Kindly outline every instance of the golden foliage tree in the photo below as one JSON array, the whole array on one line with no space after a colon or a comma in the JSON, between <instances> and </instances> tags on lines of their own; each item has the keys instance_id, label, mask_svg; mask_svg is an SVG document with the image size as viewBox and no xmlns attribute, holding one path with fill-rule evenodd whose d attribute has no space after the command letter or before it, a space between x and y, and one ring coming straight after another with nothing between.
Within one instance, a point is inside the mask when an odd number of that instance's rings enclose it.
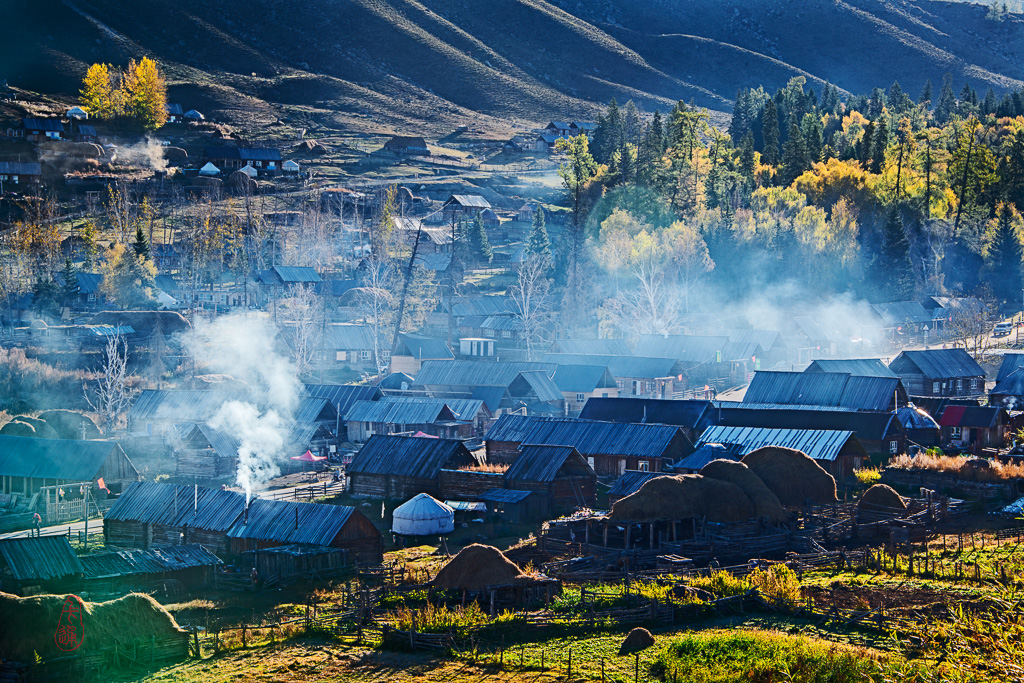
<instances>
[{"instance_id":1,"label":"golden foliage tree","mask_svg":"<svg viewBox=\"0 0 1024 683\"><path fill-rule=\"evenodd\" d=\"M104 262L99 269L103 277L100 287L103 294L123 309L135 309L144 308L152 303L152 290L156 269L152 261L138 256L133 250L118 241L107 251Z\"/></svg>"},{"instance_id":2,"label":"golden foliage tree","mask_svg":"<svg viewBox=\"0 0 1024 683\"><path fill-rule=\"evenodd\" d=\"M91 65L88 69L80 91L80 103L92 116L100 118L109 118L117 114L117 102L109 65L99 63Z\"/></svg>"},{"instance_id":3,"label":"golden foliage tree","mask_svg":"<svg viewBox=\"0 0 1024 683\"><path fill-rule=\"evenodd\" d=\"M166 83L154 60L144 56L140 62L131 61L122 82L126 112L148 129L158 129L167 122L167 104Z\"/></svg>"}]
</instances>

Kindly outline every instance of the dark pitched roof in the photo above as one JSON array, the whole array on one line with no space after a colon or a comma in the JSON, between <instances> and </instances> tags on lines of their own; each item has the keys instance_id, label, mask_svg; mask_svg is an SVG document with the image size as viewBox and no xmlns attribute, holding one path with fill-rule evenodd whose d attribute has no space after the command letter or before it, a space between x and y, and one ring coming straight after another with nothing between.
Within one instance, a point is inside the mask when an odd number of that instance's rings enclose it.
<instances>
[{"instance_id":1,"label":"dark pitched roof","mask_svg":"<svg viewBox=\"0 0 1024 683\"><path fill-rule=\"evenodd\" d=\"M1024 397L1024 371L1016 371L998 380L996 385L990 392L990 397L1000 396L1004 406L1012 410L1020 408L1021 397Z\"/></svg>"},{"instance_id":2,"label":"dark pitched roof","mask_svg":"<svg viewBox=\"0 0 1024 683\"><path fill-rule=\"evenodd\" d=\"M392 356L399 355L407 355L419 359L454 359L454 355L451 350L443 340L437 338L407 333L401 333L396 348L392 351Z\"/></svg>"},{"instance_id":3,"label":"dark pitched roof","mask_svg":"<svg viewBox=\"0 0 1024 683\"><path fill-rule=\"evenodd\" d=\"M907 372L912 372L915 367L921 374L930 379L942 379L964 377L984 377L986 373L982 367L962 348L953 349L936 349L917 351L903 351L889 365L890 369L899 374Z\"/></svg>"},{"instance_id":4,"label":"dark pitched roof","mask_svg":"<svg viewBox=\"0 0 1024 683\"><path fill-rule=\"evenodd\" d=\"M132 421L148 420L171 421L180 423L203 422L209 419L226 401L247 396L246 392L236 389L223 391L185 390L144 390L134 402L129 412L129 416Z\"/></svg>"},{"instance_id":5,"label":"dark pitched roof","mask_svg":"<svg viewBox=\"0 0 1024 683\"><path fill-rule=\"evenodd\" d=\"M246 500L243 494L232 491L182 485L163 484L152 482L136 482L126 489L104 516L107 521L134 521L173 527L187 527L215 531L227 531L244 510Z\"/></svg>"},{"instance_id":6,"label":"dark pitched roof","mask_svg":"<svg viewBox=\"0 0 1024 683\"><path fill-rule=\"evenodd\" d=\"M184 544L182 545L154 547L150 549L128 549L82 556L80 559L86 579L96 579L145 574L156 574L197 567L219 565L223 563L215 554L200 544Z\"/></svg>"},{"instance_id":7,"label":"dark pitched roof","mask_svg":"<svg viewBox=\"0 0 1024 683\"><path fill-rule=\"evenodd\" d=\"M391 474L417 478L432 479L438 476L440 469L475 463L474 458L461 441L454 440L375 434L370 439L355 456L347 471L354 474Z\"/></svg>"},{"instance_id":8,"label":"dark pitched roof","mask_svg":"<svg viewBox=\"0 0 1024 683\"><path fill-rule=\"evenodd\" d=\"M280 150L269 148L250 148L228 147L217 147L209 146L204 149L204 158L229 159L237 159L245 161L279 161L282 159Z\"/></svg>"},{"instance_id":9,"label":"dark pitched roof","mask_svg":"<svg viewBox=\"0 0 1024 683\"><path fill-rule=\"evenodd\" d=\"M227 537L289 543L297 543L326 546L330 544L354 515L363 515L353 507L327 504L257 499L252 502L246 516L238 518L228 531Z\"/></svg>"},{"instance_id":10,"label":"dark pitched roof","mask_svg":"<svg viewBox=\"0 0 1024 683\"><path fill-rule=\"evenodd\" d=\"M742 328L714 328L707 331L709 336L727 337L730 342L739 342L754 343L758 345L766 352L779 345L784 345L780 332L773 330L750 329Z\"/></svg>"},{"instance_id":11,"label":"dark pitched roof","mask_svg":"<svg viewBox=\"0 0 1024 683\"><path fill-rule=\"evenodd\" d=\"M762 446L778 446L796 449L817 460L834 461L848 445L857 453L863 456L867 455L860 443L851 431L753 428L749 427L718 427L710 427L701 437L699 446L710 443L738 446L742 456Z\"/></svg>"},{"instance_id":12,"label":"dark pitched roof","mask_svg":"<svg viewBox=\"0 0 1024 683\"><path fill-rule=\"evenodd\" d=\"M456 318L461 318L469 316L481 316L485 317L499 315L506 315L511 316L517 314L514 302L508 296L482 295L476 296L454 297L449 304L451 314Z\"/></svg>"},{"instance_id":13,"label":"dark pitched roof","mask_svg":"<svg viewBox=\"0 0 1024 683\"><path fill-rule=\"evenodd\" d=\"M635 351L638 356L672 358L694 365L717 361L719 352L723 351L726 345L730 341L728 337L688 335L641 335Z\"/></svg>"},{"instance_id":14,"label":"dark pitched roof","mask_svg":"<svg viewBox=\"0 0 1024 683\"><path fill-rule=\"evenodd\" d=\"M534 492L514 489L492 488L485 491L477 497L480 501L494 503L518 503L530 496Z\"/></svg>"},{"instance_id":15,"label":"dark pitched roof","mask_svg":"<svg viewBox=\"0 0 1024 683\"><path fill-rule=\"evenodd\" d=\"M358 401L353 403L345 417L346 421L406 425L415 425L457 421L457 417L446 405L444 399L421 399L417 397L391 397L375 401Z\"/></svg>"},{"instance_id":16,"label":"dark pitched roof","mask_svg":"<svg viewBox=\"0 0 1024 683\"><path fill-rule=\"evenodd\" d=\"M445 202L444 206L457 205L464 207L485 209L491 207L490 203L480 195L453 195Z\"/></svg>"},{"instance_id":17,"label":"dark pitched roof","mask_svg":"<svg viewBox=\"0 0 1024 683\"><path fill-rule=\"evenodd\" d=\"M906 394L899 377L878 377L856 376L845 373L810 373L779 371L757 371L754 376L743 399L744 403L832 406L861 410L885 411L896 400L905 402Z\"/></svg>"},{"instance_id":18,"label":"dark pitched roof","mask_svg":"<svg viewBox=\"0 0 1024 683\"><path fill-rule=\"evenodd\" d=\"M561 392L570 393L588 393L601 388L613 388L617 387L615 380L605 366L575 365L558 365L553 379L555 384Z\"/></svg>"},{"instance_id":19,"label":"dark pitched roof","mask_svg":"<svg viewBox=\"0 0 1024 683\"><path fill-rule=\"evenodd\" d=\"M632 423L653 423L674 425L693 429L698 426L711 406L711 402L703 400L683 400L655 399L624 397L611 398L596 397L588 400L580 414L580 418L585 419Z\"/></svg>"},{"instance_id":20,"label":"dark pitched roof","mask_svg":"<svg viewBox=\"0 0 1024 683\"><path fill-rule=\"evenodd\" d=\"M66 535L31 538L0 539L0 554L15 579L19 581L39 580L44 581L82 575L84 571L82 564L70 546Z\"/></svg>"},{"instance_id":21,"label":"dark pitched roof","mask_svg":"<svg viewBox=\"0 0 1024 683\"><path fill-rule=\"evenodd\" d=\"M514 396L526 396L531 393L535 395L538 401L546 403L561 401L563 397L559 389L546 371L529 371L520 373L518 378L509 385L509 392ZM525 382L526 388L520 385Z\"/></svg>"},{"instance_id":22,"label":"dark pitched roof","mask_svg":"<svg viewBox=\"0 0 1024 683\"><path fill-rule=\"evenodd\" d=\"M26 130L38 130L50 132L64 132L63 124L60 119L50 118L45 118L27 117L22 119L22 127Z\"/></svg>"},{"instance_id":23,"label":"dark pitched roof","mask_svg":"<svg viewBox=\"0 0 1024 683\"><path fill-rule=\"evenodd\" d=\"M698 471L713 460L724 459L738 461L741 457L740 448L734 446L728 447L722 444L714 443L703 443L691 454L672 464L674 470L684 470Z\"/></svg>"},{"instance_id":24,"label":"dark pitched roof","mask_svg":"<svg viewBox=\"0 0 1024 683\"><path fill-rule=\"evenodd\" d=\"M931 322L932 317L919 301L899 301L874 304L872 306L873 310L883 325L891 327L902 326L909 324L926 324Z\"/></svg>"},{"instance_id":25,"label":"dark pitched roof","mask_svg":"<svg viewBox=\"0 0 1024 683\"><path fill-rule=\"evenodd\" d=\"M558 353L592 355L615 355L628 356L633 353L625 339L562 339L553 342L550 349L551 353Z\"/></svg>"},{"instance_id":26,"label":"dark pitched roof","mask_svg":"<svg viewBox=\"0 0 1024 683\"><path fill-rule=\"evenodd\" d=\"M912 406L903 406L897 410L897 418L904 429L938 429L940 425L925 410Z\"/></svg>"},{"instance_id":27,"label":"dark pitched roof","mask_svg":"<svg viewBox=\"0 0 1024 683\"><path fill-rule=\"evenodd\" d=\"M868 359L822 359L814 361L803 371L809 373L844 373L857 376L892 377L898 376L888 368L880 359L874 358Z\"/></svg>"},{"instance_id":28,"label":"dark pitched roof","mask_svg":"<svg viewBox=\"0 0 1024 683\"><path fill-rule=\"evenodd\" d=\"M572 446L524 444L521 448L518 456L505 473L506 480L510 482L516 481L549 482L554 480L560 471L567 463L572 466L576 474L588 474L596 476L591 468L576 449Z\"/></svg>"},{"instance_id":29,"label":"dark pitched roof","mask_svg":"<svg viewBox=\"0 0 1024 683\"><path fill-rule=\"evenodd\" d=\"M282 283L296 283L305 284L322 282L320 276L313 267L303 266L274 266L273 269Z\"/></svg>"},{"instance_id":30,"label":"dark pitched roof","mask_svg":"<svg viewBox=\"0 0 1024 683\"><path fill-rule=\"evenodd\" d=\"M31 176L36 176L41 175L41 164L34 162L22 162L0 161L0 174L8 175Z\"/></svg>"},{"instance_id":31,"label":"dark pitched roof","mask_svg":"<svg viewBox=\"0 0 1024 683\"><path fill-rule=\"evenodd\" d=\"M635 492L648 481L655 478L663 476L670 476L672 473L664 472L650 472L631 470L626 470L614 483L610 488L608 492L609 496L623 497L631 494Z\"/></svg>"},{"instance_id":32,"label":"dark pitched roof","mask_svg":"<svg viewBox=\"0 0 1024 683\"><path fill-rule=\"evenodd\" d=\"M383 395L378 387L366 385L339 385L317 384L305 384L304 388L307 395L327 399L332 402L343 419L351 405L357 401L376 401Z\"/></svg>"},{"instance_id":33,"label":"dark pitched roof","mask_svg":"<svg viewBox=\"0 0 1024 683\"><path fill-rule=\"evenodd\" d=\"M949 405L943 410L938 420L938 424L943 427L993 428L1008 418L1006 411L1002 407L994 406L959 406Z\"/></svg>"},{"instance_id":34,"label":"dark pitched roof","mask_svg":"<svg viewBox=\"0 0 1024 683\"><path fill-rule=\"evenodd\" d=\"M78 135L96 137L97 133L96 128L92 125L82 124L76 126Z\"/></svg>"},{"instance_id":35,"label":"dark pitched roof","mask_svg":"<svg viewBox=\"0 0 1024 683\"><path fill-rule=\"evenodd\" d=\"M676 439L680 439L687 446L691 445L678 427L665 425L603 422L599 421L538 417L524 436L523 443L534 445L543 444L573 446L583 455L610 454L627 456L660 457Z\"/></svg>"},{"instance_id":36,"label":"dark pitched roof","mask_svg":"<svg viewBox=\"0 0 1024 683\"><path fill-rule=\"evenodd\" d=\"M999 382L1020 369L1024 367L1024 353L1018 352L1014 353L1006 353L1002 355L1002 360L998 370L996 381Z\"/></svg>"},{"instance_id":37,"label":"dark pitched roof","mask_svg":"<svg viewBox=\"0 0 1024 683\"><path fill-rule=\"evenodd\" d=\"M512 384L520 374L531 372L544 372L550 377L558 366L552 363L454 360L449 361L439 360L428 360L423 363L414 381L419 386L489 386L506 387Z\"/></svg>"},{"instance_id":38,"label":"dark pitched roof","mask_svg":"<svg viewBox=\"0 0 1024 683\"><path fill-rule=\"evenodd\" d=\"M94 441L51 439L0 435L0 475L13 477L46 478L81 481L93 481L106 460L114 453L123 453L119 444L112 441Z\"/></svg>"},{"instance_id":39,"label":"dark pitched roof","mask_svg":"<svg viewBox=\"0 0 1024 683\"><path fill-rule=\"evenodd\" d=\"M862 439L879 440L898 434L902 431L900 424L894 413L817 409L812 410L801 408L781 406L776 408L767 408L740 403L721 402L709 409L707 415L710 421L719 426L852 431Z\"/></svg>"},{"instance_id":40,"label":"dark pitched roof","mask_svg":"<svg viewBox=\"0 0 1024 683\"><path fill-rule=\"evenodd\" d=\"M344 323L340 324L331 323L327 325L323 331L323 339L322 343L325 348L339 350L374 350L373 328L370 326ZM382 351L387 347L380 346Z\"/></svg>"},{"instance_id":41,"label":"dark pitched roof","mask_svg":"<svg viewBox=\"0 0 1024 683\"><path fill-rule=\"evenodd\" d=\"M549 353L544 356L545 361L562 365L603 365L607 368L614 378L664 378L674 376L677 372L679 361L666 357L653 357L629 356Z\"/></svg>"},{"instance_id":42,"label":"dark pitched roof","mask_svg":"<svg viewBox=\"0 0 1024 683\"><path fill-rule=\"evenodd\" d=\"M177 103L170 103L166 104L167 115L183 116L183 110L181 105Z\"/></svg>"},{"instance_id":43,"label":"dark pitched roof","mask_svg":"<svg viewBox=\"0 0 1024 683\"><path fill-rule=\"evenodd\" d=\"M536 418L533 416L505 413L490 427L485 436L485 441L493 441L522 443L525 437Z\"/></svg>"}]
</instances>

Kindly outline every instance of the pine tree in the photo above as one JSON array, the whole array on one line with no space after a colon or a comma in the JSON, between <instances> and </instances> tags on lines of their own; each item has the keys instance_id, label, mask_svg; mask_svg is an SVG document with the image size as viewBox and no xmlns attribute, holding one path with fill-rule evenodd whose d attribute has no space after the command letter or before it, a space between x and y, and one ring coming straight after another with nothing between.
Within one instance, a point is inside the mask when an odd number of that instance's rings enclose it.
<instances>
[{"instance_id":1,"label":"pine tree","mask_svg":"<svg viewBox=\"0 0 1024 683\"><path fill-rule=\"evenodd\" d=\"M987 89L984 100L982 103L981 108L982 113L987 115L995 113L997 108L996 96L991 86L990 85Z\"/></svg>"},{"instance_id":2,"label":"pine tree","mask_svg":"<svg viewBox=\"0 0 1024 683\"><path fill-rule=\"evenodd\" d=\"M929 78L925 83L920 96L917 103L921 104L930 105L932 98L932 93L933 87L931 82Z\"/></svg>"},{"instance_id":3,"label":"pine tree","mask_svg":"<svg viewBox=\"0 0 1024 683\"><path fill-rule=\"evenodd\" d=\"M774 166L779 163L779 142L780 134L778 112L774 100L769 99L765 105L762 116L762 135L763 145L762 158L765 163Z\"/></svg>"},{"instance_id":4,"label":"pine tree","mask_svg":"<svg viewBox=\"0 0 1024 683\"><path fill-rule=\"evenodd\" d=\"M857 156L864 168L868 169L874 142L873 141L875 128L875 124L872 120L865 128L862 136L857 146Z\"/></svg>"},{"instance_id":5,"label":"pine tree","mask_svg":"<svg viewBox=\"0 0 1024 683\"><path fill-rule=\"evenodd\" d=\"M136 228L135 242L132 245L135 253L140 259L151 260L151 252L149 244L141 225Z\"/></svg>"},{"instance_id":6,"label":"pine tree","mask_svg":"<svg viewBox=\"0 0 1024 683\"><path fill-rule=\"evenodd\" d=\"M789 127L788 139L783 146L782 168L780 172L780 185L787 187L800 175L811 166L806 146L800 129L794 120Z\"/></svg>"},{"instance_id":7,"label":"pine tree","mask_svg":"<svg viewBox=\"0 0 1024 683\"><path fill-rule=\"evenodd\" d=\"M90 272L92 269L99 251L97 240L97 232L94 224L90 221L85 224L82 229L80 235L82 246L81 256L83 263L82 265L85 272Z\"/></svg>"},{"instance_id":8,"label":"pine tree","mask_svg":"<svg viewBox=\"0 0 1024 683\"><path fill-rule=\"evenodd\" d=\"M165 125L167 118L167 106L166 83L155 62L146 56L139 62L131 61L122 83L127 112L147 129L155 129Z\"/></svg>"},{"instance_id":9,"label":"pine tree","mask_svg":"<svg viewBox=\"0 0 1024 683\"><path fill-rule=\"evenodd\" d=\"M80 104L94 117L104 119L116 115L114 90L108 65L96 63L91 65L88 69L80 91Z\"/></svg>"},{"instance_id":10,"label":"pine tree","mask_svg":"<svg viewBox=\"0 0 1024 683\"><path fill-rule=\"evenodd\" d=\"M868 107L868 116L873 119L880 117L885 106L886 102L885 94L881 88L875 87L872 92Z\"/></svg>"},{"instance_id":11,"label":"pine tree","mask_svg":"<svg viewBox=\"0 0 1024 683\"><path fill-rule=\"evenodd\" d=\"M550 258L551 254L551 246L545 223L545 215L542 207L538 206L533 215L533 226L531 231L527 253L531 256L536 256L546 258Z\"/></svg>"},{"instance_id":12,"label":"pine tree","mask_svg":"<svg viewBox=\"0 0 1024 683\"><path fill-rule=\"evenodd\" d=\"M756 167L756 160L754 147L753 132L748 130L743 139L740 154L740 171L744 176L752 185L755 179Z\"/></svg>"},{"instance_id":13,"label":"pine tree","mask_svg":"<svg viewBox=\"0 0 1024 683\"><path fill-rule=\"evenodd\" d=\"M839 104L839 98L838 87L826 82L823 90L819 108L820 113L825 114L836 114Z\"/></svg>"},{"instance_id":14,"label":"pine tree","mask_svg":"<svg viewBox=\"0 0 1024 683\"><path fill-rule=\"evenodd\" d=\"M871 156L870 171L873 173L880 174L885 160L885 155L889 142L889 135L885 116L883 116L876 127L871 142Z\"/></svg>"},{"instance_id":15,"label":"pine tree","mask_svg":"<svg viewBox=\"0 0 1024 683\"><path fill-rule=\"evenodd\" d=\"M883 293L888 301L909 301L914 295L914 279L913 268L910 256L910 248L901 213L895 207L890 213L884 228L883 237L876 263L876 281L882 284Z\"/></svg>"},{"instance_id":16,"label":"pine tree","mask_svg":"<svg viewBox=\"0 0 1024 683\"><path fill-rule=\"evenodd\" d=\"M889 109L898 116L907 112L913 107L913 103L903 90L898 81L894 81L888 92L887 99Z\"/></svg>"},{"instance_id":17,"label":"pine tree","mask_svg":"<svg viewBox=\"0 0 1024 683\"><path fill-rule=\"evenodd\" d=\"M730 137L734 140L740 139L749 129L749 122L747 119L747 114L750 102L750 92L749 88L740 88L737 92L732 119L728 131Z\"/></svg>"},{"instance_id":18,"label":"pine tree","mask_svg":"<svg viewBox=\"0 0 1024 683\"><path fill-rule=\"evenodd\" d=\"M664 132L662 118L659 111L655 110L647 136L649 142L649 146L655 154L656 158L661 156L665 152Z\"/></svg>"},{"instance_id":19,"label":"pine tree","mask_svg":"<svg viewBox=\"0 0 1024 683\"><path fill-rule=\"evenodd\" d=\"M942 125L948 122L956 111L956 99L953 92L952 79L952 75L947 72L944 76L941 91L933 112L933 118L937 124Z\"/></svg>"},{"instance_id":20,"label":"pine tree","mask_svg":"<svg viewBox=\"0 0 1024 683\"><path fill-rule=\"evenodd\" d=\"M989 236L985 257L986 270L993 292L1002 300L1015 300L1020 296L1022 285L1022 266L1024 255L1018 231L1021 216L1012 205L1001 203L997 209L993 227Z\"/></svg>"},{"instance_id":21,"label":"pine tree","mask_svg":"<svg viewBox=\"0 0 1024 683\"><path fill-rule=\"evenodd\" d=\"M61 286L60 299L63 307L69 307L78 297L80 292L80 288L77 275L70 258L66 258L61 273Z\"/></svg>"},{"instance_id":22,"label":"pine tree","mask_svg":"<svg viewBox=\"0 0 1024 683\"><path fill-rule=\"evenodd\" d=\"M489 264L493 258L493 254L482 218L482 213L477 213L474 219L472 228L470 235L471 250L473 257L477 259L481 262Z\"/></svg>"},{"instance_id":23,"label":"pine tree","mask_svg":"<svg viewBox=\"0 0 1024 683\"><path fill-rule=\"evenodd\" d=\"M820 161L823 143L823 136L824 132L820 117L813 113L809 113L804 116L802 124L802 130L809 158L812 163Z\"/></svg>"},{"instance_id":24,"label":"pine tree","mask_svg":"<svg viewBox=\"0 0 1024 683\"><path fill-rule=\"evenodd\" d=\"M60 288L56 282L50 277L45 275L40 275L36 280L32 290L33 298L32 297L33 305L37 311L41 312L58 313L58 300L60 296Z\"/></svg>"}]
</instances>

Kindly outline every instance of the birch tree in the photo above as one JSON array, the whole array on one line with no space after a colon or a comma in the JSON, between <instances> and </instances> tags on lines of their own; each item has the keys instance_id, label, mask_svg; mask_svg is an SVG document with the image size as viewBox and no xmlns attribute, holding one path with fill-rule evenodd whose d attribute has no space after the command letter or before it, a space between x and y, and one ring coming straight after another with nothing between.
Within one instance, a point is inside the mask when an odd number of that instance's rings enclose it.
<instances>
[{"instance_id":1,"label":"birch tree","mask_svg":"<svg viewBox=\"0 0 1024 683\"><path fill-rule=\"evenodd\" d=\"M133 392L129 386L134 375L128 372L127 366L128 352L127 343L121 335L113 335L107 341L104 352L103 365L99 371L99 376L91 385L87 383L83 385L84 398L90 407L100 415L107 431L118 427L133 398Z\"/></svg>"},{"instance_id":2,"label":"birch tree","mask_svg":"<svg viewBox=\"0 0 1024 683\"><path fill-rule=\"evenodd\" d=\"M552 314L549 296L550 290L550 280L545 276L550 267L548 259L537 255L530 255L523 264L518 273L517 284L509 288L508 295L512 302L517 316L523 327L523 335L526 346L527 360L533 360L534 348L546 340L552 318Z\"/></svg>"}]
</instances>

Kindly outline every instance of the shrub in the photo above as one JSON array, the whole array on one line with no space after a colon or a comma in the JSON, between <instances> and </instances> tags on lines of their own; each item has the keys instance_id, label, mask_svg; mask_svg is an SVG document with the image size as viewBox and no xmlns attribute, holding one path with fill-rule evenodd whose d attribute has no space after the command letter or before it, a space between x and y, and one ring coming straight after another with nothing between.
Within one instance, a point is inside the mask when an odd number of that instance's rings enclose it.
<instances>
[{"instance_id":1,"label":"shrub","mask_svg":"<svg viewBox=\"0 0 1024 683\"><path fill-rule=\"evenodd\" d=\"M801 601L801 589L800 582L794 571L783 564L773 564L766 570L758 568L746 578L751 587L756 588L770 601L779 606L790 607Z\"/></svg>"},{"instance_id":2,"label":"shrub","mask_svg":"<svg viewBox=\"0 0 1024 683\"><path fill-rule=\"evenodd\" d=\"M728 572L721 570L706 576L700 576L689 579L688 584L692 587L702 589L720 598L728 597L742 594L748 591L750 587L747 581L733 576Z\"/></svg>"},{"instance_id":3,"label":"shrub","mask_svg":"<svg viewBox=\"0 0 1024 683\"><path fill-rule=\"evenodd\" d=\"M866 486L871 486L879 482L881 478L881 473L878 468L866 467L854 471L854 475L859 483Z\"/></svg>"}]
</instances>

